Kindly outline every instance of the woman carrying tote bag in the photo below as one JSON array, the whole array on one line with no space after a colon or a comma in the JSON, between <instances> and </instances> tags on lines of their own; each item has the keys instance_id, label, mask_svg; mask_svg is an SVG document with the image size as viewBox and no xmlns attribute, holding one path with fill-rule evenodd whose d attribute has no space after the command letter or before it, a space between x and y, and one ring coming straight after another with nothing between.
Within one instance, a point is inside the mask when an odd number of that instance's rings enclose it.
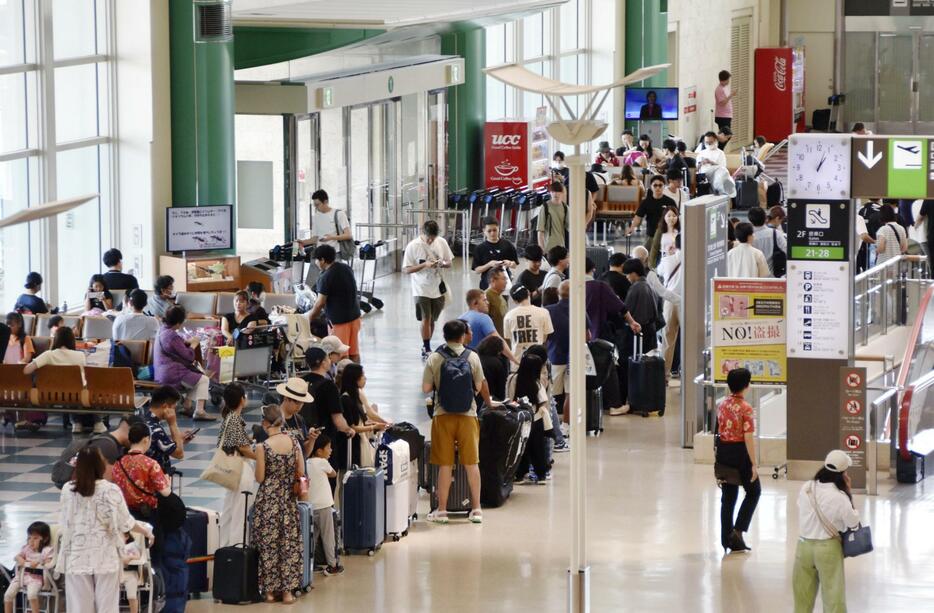
<instances>
[{"instance_id":1,"label":"woman carrying tote bag","mask_svg":"<svg viewBox=\"0 0 934 613\"><path fill-rule=\"evenodd\" d=\"M814 480L805 483L798 496L799 534L793 571L794 613L809 613L813 611L819 587L825 613L846 613L844 566L844 552L839 533L860 526L860 518L852 503L849 478L845 471L851 466L851 458L842 450L833 450L826 456L824 465L815 476Z\"/></svg>"}]
</instances>

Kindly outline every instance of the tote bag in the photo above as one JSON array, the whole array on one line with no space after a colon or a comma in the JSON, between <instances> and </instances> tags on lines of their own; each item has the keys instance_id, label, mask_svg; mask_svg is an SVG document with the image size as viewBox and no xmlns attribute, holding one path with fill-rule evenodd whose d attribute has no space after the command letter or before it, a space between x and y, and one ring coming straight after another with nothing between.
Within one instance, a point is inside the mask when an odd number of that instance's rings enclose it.
<instances>
[{"instance_id":1,"label":"tote bag","mask_svg":"<svg viewBox=\"0 0 934 613\"><path fill-rule=\"evenodd\" d=\"M231 420L228 418L223 430L219 444L209 464L200 475L201 479L213 482L231 491L238 491L243 469L244 459L239 453L227 454L224 450L224 441L227 428Z\"/></svg>"}]
</instances>

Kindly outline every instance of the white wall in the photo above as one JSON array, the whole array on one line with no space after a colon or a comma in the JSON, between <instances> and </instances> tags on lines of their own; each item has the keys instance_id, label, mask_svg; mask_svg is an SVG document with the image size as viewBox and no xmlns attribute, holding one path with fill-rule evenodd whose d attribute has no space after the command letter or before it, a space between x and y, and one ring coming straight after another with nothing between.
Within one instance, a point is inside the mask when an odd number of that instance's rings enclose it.
<instances>
[{"instance_id":1,"label":"white wall","mask_svg":"<svg viewBox=\"0 0 934 613\"><path fill-rule=\"evenodd\" d=\"M712 112L715 108L714 91L718 84L717 73L723 69L729 70L731 62L731 47L730 28L733 17L751 12L753 23L752 48L776 45L777 26L773 6L779 0L669 0L669 31L676 27L678 32L678 85L681 90L681 107L686 106L685 91L689 86L695 86L697 92L695 117L690 121L680 121L674 129L686 142L694 142L703 132L715 128ZM734 88L743 88L752 94L752 81L747 84L733 83ZM750 118L753 100L750 95Z\"/></svg>"},{"instance_id":2,"label":"white wall","mask_svg":"<svg viewBox=\"0 0 934 613\"><path fill-rule=\"evenodd\" d=\"M158 254L164 249L164 209L171 204L171 143L168 4L162 0L122 0L115 2L116 56L117 157L118 183L116 199L118 206L115 243L124 253L124 270L133 269L143 288L151 287L154 280Z\"/></svg>"}]
</instances>

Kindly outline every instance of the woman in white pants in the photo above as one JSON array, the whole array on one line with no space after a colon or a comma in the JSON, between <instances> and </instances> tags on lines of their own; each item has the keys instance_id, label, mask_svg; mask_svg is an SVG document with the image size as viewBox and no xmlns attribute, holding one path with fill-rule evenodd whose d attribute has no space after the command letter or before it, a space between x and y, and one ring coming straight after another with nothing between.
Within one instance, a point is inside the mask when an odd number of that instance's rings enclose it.
<instances>
[{"instance_id":1,"label":"woman in white pants","mask_svg":"<svg viewBox=\"0 0 934 613\"><path fill-rule=\"evenodd\" d=\"M253 442L248 435L242 413L247 404L244 387L237 383L230 383L224 393L223 422L218 439L218 445L228 454L240 454L244 459L239 487L235 490L228 490L225 495L223 508L220 516L219 535L219 547L231 546L242 542L243 527L246 509L243 503L243 491L253 492L256 486L255 481L253 460L255 456L253 449Z\"/></svg>"},{"instance_id":2,"label":"woman in white pants","mask_svg":"<svg viewBox=\"0 0 934 613\"><path fill-rule=\"evenodd\" d=\"M124 541L124 534L131 531L145 535L151 545L153 541L152 529L147 524L136 521L130 514L120 489L104 479L106 464L99 450L94 447L85 447L78 451L73 480L62 488L60 503L60 523L62 532L56 571L65 575L66 609L69 613L118 613L122 564L119 553Z\"/></svg>"},{"instance_id":3,"label":"woman in white pants","mask_svg":"<svg viewBox=\"0 0 934 613\"><path fill-rule=\"evenodd\" d=\"M664 356L667 382L672 370L673 358L680 328L680 297L683 275L681 244L681 235L677 234L674 239L674 252L663 259L658 271L664 278L664 286L677 300L665 299L663 309L663 313L666 323L663 333L664 337Z\"/></svg>"}]
</instances>

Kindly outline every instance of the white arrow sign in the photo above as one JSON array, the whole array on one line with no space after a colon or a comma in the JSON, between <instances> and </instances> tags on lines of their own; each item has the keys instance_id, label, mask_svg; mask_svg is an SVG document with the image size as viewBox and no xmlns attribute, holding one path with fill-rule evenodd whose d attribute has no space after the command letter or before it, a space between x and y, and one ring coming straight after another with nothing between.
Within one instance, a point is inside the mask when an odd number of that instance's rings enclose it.
<instances>
[{"instance_id":1,"label":"white arrow sign","mask_svg":"<svg viewBox=\"0 0 934 613\"><path fill-rule=\"evenodd\" d=\"M866 144L866 153L861 152L857 152L858 157L867 169L872 169L883 157L882 151L874 155L874 141L870 140Z\"/></svg>"}]
</instances>

